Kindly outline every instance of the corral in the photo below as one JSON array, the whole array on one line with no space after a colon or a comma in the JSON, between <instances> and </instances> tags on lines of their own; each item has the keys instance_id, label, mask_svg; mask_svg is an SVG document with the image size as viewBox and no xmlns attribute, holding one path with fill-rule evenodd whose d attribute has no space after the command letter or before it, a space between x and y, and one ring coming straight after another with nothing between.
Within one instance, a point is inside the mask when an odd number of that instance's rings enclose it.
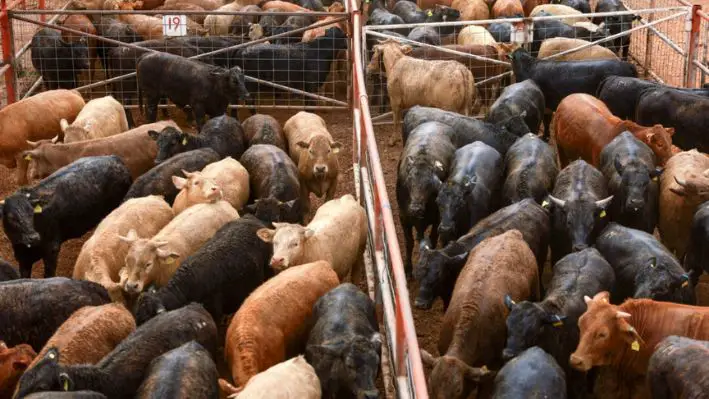
<instances>
[{"instance_id":1,"label":"corral","mask_svg":"<svg viewBox=\"0 0 709 399\"><path fill-rule=\"evenodd\" d=\"M302 56L297 67L290 65L279 71L261 63L265 60L257 55L242 61L252 66L243 70L257 112L272 115L282 124L301 109L316 112L325 119L333 139L343 144L340 154L340 181L335 197L354 192L367 212L369 231L366 257L368 294L376 301L381 330L385 336L382 357L383 378L378 379L377 387L389 397L428 397L425 379L431 370L422 366L419 347L435 354L443 313L440 301L427 311L412 307L419 283L405 277L400 244L403 240L394 184L397 178L397 164L404 143L389 146L388 138L401 133L392 129L383 76L365 73L377 40L390 38L418 47L426 59L456 59L468 66L473 74L482 105L476 117L483 117L512 76L509 61L504 58L458 51L445 46L456 44L456 35L448 35L448 42L433 45L391 35L397 29L428 28L461 30L466 27L503 23L513 26L513 41L531 50L535 23L569 19L563 16L549 16L416 24L364 25L366 19L356 2L346 2L344 10L307 13L311 23L280 33L274 31L260 38L245 38L214 44L222 35L209 34L197 45L179 40L148 37L157 43L105 39L102 35L84 32L62 23L72 16L84 15L97 20L106 15L120 16L177 16L189 32L193 23L209 15L231 18L300 17L298 12L254 12L198 10L94 10L76 9L75 1L64 4L17 2L10 4L3 0L0 21L3 37L1 72L5 78L0 106L4 106L42 91L43 80L31 63L30 42L36 31L45 27L86 39L97 50L104 44L103 52L125 50L126 57L110 68L94 68L91 74L71 66L63 72L78 73L80 83L75 85L86 100L111 94L132 114L132 127L146 122L136 100L140 94L135 80L137 62L143 53L166 52L231 68L230 57L239 51L268 41L287 43L307 30L335 23L345 24L350 38L344 48L330 44L317 48L316 57ZM624 3L629 11L585 14L584 18L633 15L640 16L630 30L601 38L551 57L566 55L625 36L630 36L629 60L638 67L641 77L669 85L696 88L708 82L707 44L709 40L709 17L699 7L680 0L632 0ZM60 255L57 276L70 276L82 245L91 235L90 231L82 237L65 243ZM168 116L189 132L195 131L179 107L165 102L160 104L162 120ZM18 188L10 170L0 166L0 197L5 198ZM13 259L12 245L3 235L0 239L0 258ZM305 59L327 65L327 69L306 77ZM236 110L242 121L247 117L250 103L232 103L229 107ZM698 304L707 306L706 286L703 281L697 286ZM34 268L32 276L40 278L42 269ZM308 84L313 78L320 81L314 86ZM322 203L316 198L312 210ZM278 71L286 74L285 79L277 76ZM91 61L96 66L101 54ZM223 376L229 374L221 363Z\"/></svg>"}]
</instances>

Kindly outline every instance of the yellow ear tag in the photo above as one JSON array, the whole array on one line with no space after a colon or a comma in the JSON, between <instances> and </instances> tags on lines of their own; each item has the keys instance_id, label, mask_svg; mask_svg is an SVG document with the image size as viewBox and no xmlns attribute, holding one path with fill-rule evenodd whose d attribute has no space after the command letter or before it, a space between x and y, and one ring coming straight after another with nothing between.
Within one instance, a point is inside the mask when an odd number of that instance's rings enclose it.
<instances>
[{"instance_id":1,"label":"yellow ear tag","mask_svg":"<svg viewBox=\"0 0 709 399\"><path fill-rule=\"evenodd\" d=\"M557 322L552 323L553 327L558 327L556 328L563 326L563 322L561 321L557 321Z\"/></svg>"},{"instance_id":2,"label":"yellow ear tag","mask_svg":"<svg viewBox=\"0 0 709 399\"><path fill-rule=\"evenodd\" d=\"M639 351L640 347L640 345L638 341L636 339L631 345L631 349L634 351Z\"/></svg>"},{"instance_id":3,"label":"yellow ear tag","mask_svg":"<svg viewBox=\"0 0 709 399\"><path fill-rule=\"evenodd\" d=\"M606 211L604 210L603 209L600 213L600 218L604 218L606 215Z\"/></svg>"},{"instance_id":4,"label":"yellow ear tag","mask_svg":"<svg viewBox=\"0 0 709 399\"><path fill-rule=\"evenodd\" d=\"M32 159L32 158L31 154L27 154L24 156L24 160L29 161L33 160Z\"/></svg>"},{"instance_id":5,"label":"yellow ear tag","mask_svg":"<svg viewBox=\"0 0 709 399\"><path fill-rule=\"evenodd\" d=\"M69 391L69 385L68 380L65 379L64 381L63 388L64 391Z\"/></svg>"},{"instance_id":6,"label":"yellow ear tag","mask_svg":"<svg viewBox=\"0 0 709 399\"><path fill-rule=\"evenodd\" d=\"M427 14L429 17L433 16L433 12L430 10L428 10Z\"/></svg>"},{"instance_id":7,"label":"yellow ear tag","mask_svg":"<svg viewBox=\"0 0 709 399\"><path fill-rule=\"evenodd\" d=\"M163 262L166 264L171 264L175 262L174 258L170 257L169 257Z\"/></svg>"},{"instance_id":8,"label":"yellow ear tag","mask_svg":"<svg viewBox=\"0 0 709 399\"><path fill-rule=\"evenodd\" d=\"M690 282L686 281L680 286L683 288L687 287L689 284L689 283Z\"/></svg>"},{"instance_id":9,"label":"yellow ear tag","mask_svg":"<svg viewBox=\"0 0 709 399\"><path fill-rule=\"evenodd\" d=\"M480 369L485 373L489 372L489 369L485 366L487 365L483 365Z\"/></svg>"},{"instance_id":10,"label":"yellow ear tag","mask_svg":"<svg viewBox=\"0 0 709 399\"><path fill-rule=\"evenodd\" d=\"M187 139L186 137L184 138L183 139L181 143L183 146L187 144Z\"/></svg>"},{"instance_id":11,"label":"yellow ear tag","mask_svg":"<svg viewBox=\"0 0 709 399\"><path fill-rule=\"evenodd\" d=\"M544 200L541 205L543 208L547 208L550 204L548 201Z\"/></svg>"},{"instance_id":12,"label":"yellow ear tag","mask_svg":"<svg viewBox=\"0 0 709 399\"><path fill-rule=\"evenodd\" d=\"M656 176L655 175L652 179L652 181L657 182L658 181L658 177Z\"/></svg>"},{"instance_id":13,"label":"yellow ear tag","mask_svg":"<svg viewBox=\"0 0 709 399\"><path fill-rule=\"evenodd\" d=\"M41 205L37 204L34 208L34 213L37 214L42 213L42 209Z\"/></svg>"}]
</instances>

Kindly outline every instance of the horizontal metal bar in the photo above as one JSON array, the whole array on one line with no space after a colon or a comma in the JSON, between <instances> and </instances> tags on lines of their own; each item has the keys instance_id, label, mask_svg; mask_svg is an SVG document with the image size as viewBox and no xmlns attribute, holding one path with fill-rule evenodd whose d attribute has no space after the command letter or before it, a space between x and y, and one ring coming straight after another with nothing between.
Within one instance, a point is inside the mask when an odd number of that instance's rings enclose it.
<instances>
[{"instance_id":1,"label":"horizontal metal bar","mask_svg":"<svg viewBox=\"0 0 709 399\"><path fill-rule=\"evenodd\" d=\"M463 56L475 59L479 61L495 64L502 65L509 67L512 64L506 62L463 52L446 48L441 46L437 46L411 40L411 39L392 36L387 34L374 31L365 31L365 35L370 35L387 39L391 39L425 48L432 48L439 51L456 55Z\"/></svg>"},{"instance_id":2,"label":"horizontal metal bar","mask_svg":"<svg viewBox=\"0 0 709 399\"><path fill-rule=\"evenodd\" d=\"M28 90L23 96L22 98L25 99L31 96L34 92L36 90L40 87L42 82L43 82L43 78L40 76L32 85Z\"/></svg>"},{"instance_id":3,"label":"horizontal metal bar","mask_svg":"<svg viewBox=\"0 0 709 399\"><path fill-rule=\"evenodd\" d=\"M682 11L687 12L691 12L691 7L667 7L663 8L646 9L631 11L610 12L568 15L540 16L535 17L515 18L507 18L467 21L440 22L430 23L396 24L384 25L367 25L363 26L363 30L367 31L376 30L391 30L399 28L432 27L452 27L474 25L485 25L493 23L501 23L505 22L514 23L529 21L533 22L537 21L576 18L583 17L587 18L628 15L649 14L661 12Z\"/></svg>"},{"instance_id":4,"label":"horizontal metal bar","mask_svg":"<svg viewBox=\"0 0 709 399\"><path fill-rule=\"evenodd\" d=\"M696 60L692 60L693 64L702 70L703 73L709 74L709 68L704 64Z\"/></svg>"},{"instance_id":5,"label":"horizontal metal bar","mask_svg":"<svg viewBox=\"0 0 709 399\"><path fill-rule=\"evenodd\" d=\"M28 41L20 50L16 52L15 56L15 60L19 58L29 49L31 45L31 41ZM59 19L61 15L56 14L58 15L53 16L47 23L51 25L56 25L55 21L56 22ZM66 3L63 7L63 8L67 7L70 3Z\"/></svg>"},{"instance_id":6,"label":"horizontal metal bar","mask_svg":"<svg viewBox=\"0 0 709 399\"><path fill-rule=\"evenodd\" d=\"M677 52L683 56L686 56L686 53L669 38L663 33L658 30L653 26L655 21L651 21L654 23L649 23L640 18L639 23L645 26L659 38L671 47ZM621 0L624 6L631 12L636 13L641 10L634 10L625 3L625 2ZM686 11L691 13L691 8Z\"/></svg>"},{"instance_id":7,"label":"horizontal metal bar","mask_svg":"<svg viewBox=\"0 0 709 399\"><path fill-rule=\"evenodd\" d=\"M703 19L708 20L709 20L709 14L708 14L701 10L698 10L696 13L697 15Z\"/></svg>"},{"instance_id":8,"label":"horizontal metal bar","mask_svg":"<svg viewBox=\"0 0 709 399\"><path fill-rule=\"evenodd\" d=\"M284 16L300 16L304 15L316 17L337 16L348 16L348 12L315 12L317 11L307 12L303 11L297 12L277 12L261 11L255 12L233 11L218 11L172 10L72 10L66 10L60 9L52 10L48 9L38 10L8 10L8 15L43 15L48 14L71 15L79 14L82 15L111 15L130 14L153 15L180 15L235 15L233 16L241 15L248 16L261 15Z\"/></svg>"},{"instance_id":9,"label":"horizontal metal bar","mask_svg":"<svg viewBox=\"0 0 709 399\"><path fill-rule=\"evenodd\" d=\"M311 105L279 105L261 104L257 104L255 108L263 109L261 108L272 109L296 109L300 110L307 109L332 110L338 110L349 109L349 106L333 106ZM228 108L231 109L249 109L252 108L248 105L229 105ZM167 109L178 108L173 104L159 104L158 108L163 109ZM124 105L124 109L137 109L140 107L137 105Z\"/></svg>"}]
</instances>

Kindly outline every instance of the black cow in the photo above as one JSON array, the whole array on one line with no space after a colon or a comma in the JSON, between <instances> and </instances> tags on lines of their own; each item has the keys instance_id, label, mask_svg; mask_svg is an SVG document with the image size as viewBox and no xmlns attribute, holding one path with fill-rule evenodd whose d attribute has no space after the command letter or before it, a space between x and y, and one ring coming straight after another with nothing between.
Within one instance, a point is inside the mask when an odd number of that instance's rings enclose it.
<instances>
[{"instance_id":1,"label":"black cow","mask_svg":"<svg viewBox=\"0 0 709 399\"><path fill-rule=\"evenodd\" d=\"M653 353L649 360L646 378L653 399L670 398L702 398L709 390L709 381L706 377L709 373L709 342L673 335L665 338L656 345Z\"/></svg>"},{"instance_id":2,"label":"black cow","mask_svg":"<svg viewBox=\"0 0 709 399\"><path fill-rule=\"evenodd\" d=\"M16 268L11 265L11 264L0 258L0 282L8 281L13 280L19 279L20 277L19 273Z\"/></svg>"},{"instance_id":3,"label":"black cow","mask_svg":"<svg viewBox=\"0 0 709 399\"><path fill-rule=\"evenodd\" d=\"M106 38L125 43L133 43L143 41L143 38L135 31L131 25L117 20L114 16L110 16L99 14L90 14L89 17L92 21L98 35ZM101 40L96 40L96 52L100 59L105 70L108 70L109 62L109 52L112 48L119 47L115 44ZM133 70L129 72L135 72Z\"/></svg>"},{"instance_id":4,"label":"black cow","mask_svg":"<svg viewBox=\"0 0 709 399\"><path fill-rule=\"evenodd\" d=\"M481 142L474 142L456 150L446 182L441 186L436 199L440 216L440 224L437 226L442 245L446 245L449 241L454 240L464 234L479 221L497 209L499 205L499 188L502 178L504 165L501 155L493 148Z\"/></svg>"},{"instance_id":5,"label":"black cow","mask_svg":"<svg viewBox=\"0 0 709 399\"><path fill-rule=\"evenodd\" d=\"M406 273L410 275L412 268L412 257L414 242L414 228L416 232L416 238L421 241L427 228L432 225L431 236L431 242L435 244L438 239L438 231L436 227L441 222L436 201L436 197L443 181L447 178L454 155L455 149L448 136L442 133L438 123L433 122L422 124L412 131L401 154L397 170L396 193L400 220L403 231L406 249L405 266Z\"/></svg>"},{"instance_id":6,"label":"black cow","mask_svg":"<svg viewBox=\"0 0 709 399\"><path fill-rule=\"evenodd\" d=\"M426 13L419 8L416 3L409 1L400 1L396 3L392 9L392 13L400 17L403 21L403 23L409 24L426 22ZM369 25L375 25L374 23Z\"/></svg>"},{"instance_id":7,"label":"black cow","mask_svg":"<svg viewBox=\"0 0 709 399\"><path fill-rule=\"evenodd\" d=\"M653 233L659 216L659 186L658 177L662 170L656 167L655 155L650 148L631 133L626 131L617 136L602 149L600 156L600 168L607 180L610 194L614 197L611 205L610 212L612 220L625 226Z\"/></svg>"},{"instance_id":8,"label":"black cow","mask_svg":"<svg viewBox=\"0 0 709 399\"><path fill-rule=\"evenodd\" d=\"M306 43L298 43L289 45L273 44L264 44L256 46L250 46L240 50L238 57L245 74L267 81L301 90L310 93L317 93L329 75L332 63L339 51L347 48L347 37L341 29L334 27L326 30L326 34ZM258 90L258 85L248 83L247 87L252 91ZM311 103L315 100L308 98L306 102Z\"/></svg>"},{"instance_id":9,"label":"black cow","mask_svg":"<svg viewBox=\"0 0 709 399\"><path fill-rule=\"evenodd\" d=\"M690 283L690 275L686 273L677 260L654 236L643 231L625 227L616 223L610 223L600 235L596 241L596 246L601 253L614 269L616 277L616 288L612 293L612 301L617 304L630 297L635 298L648 298L660 301L668 301L691 304L695 303L694 290Z\"/></svg>"},{"instance_id":10,"label":"black cow","mask_svg":"<svg viewBox=\"0 0 709 399\"><path fill-rule=\"evenodd\" d=\"M98 306L112 302L104 287L94 282L79 280L73 280L61 277L40 279L22 279L0 283L0 336L9 348L24 343L30 345L38 353L54 333L73 312L85 306Z\"/></svg>"},{"instance_id":11,"label":"black cow","mask_svg":"<svg viewBox=\"0 0 709 399\"><path fill-rule=\"evenodd\" d=\"M658 83L638 78L621 76L609 76L602 80L595 95L606 104L612 114L622 119L636 120L636 108L641 95L646 89L655 88L671 88L678 91L691 93L709 97L709 91L707 88L697 89L691 89L676 87L665 86Z\"/></svg>"},{"instance_id":12,"label":"black cow","mask_svg":"<svg viewBox=\"0 0 709 399\"><path fill-rule=\"evenodd\" d=\"M137 397L146 398L165 398L172 397L195 398L219 398L218 372L217 367L209 352L196 341L190 341L161 355L152 361L147 371L145 378L138 391Z\"/></svg>"},{"instance_id":13,"label":"black cow","mask_svg":"<svg viewBox=\"0 0 709 399\"><path fill-rule=\"evenodd\" d=\"M124 198L124 202L132 198L144 197L150 195L162 195L168 203L172 204L180 190L176 188L172 180L172 176L182 176L184 171L189 172L200 171L206 166L211 163L219 161L220 157L215 151L210 148L204 148L178 154L157 165L137 178L133 183Z\"/></svg>"},{"instance_id":14,"label":"black cow","mask_svg":"<svg viewBox=\"0 0 709 399\"><path fill-rule=\"evenodd\" d=\"M684 150L695 148L702 152L709 152L709 138L705 133L706 126L709 126L709 98L691 93L683 92L667 88L647 89L641 93L636 110L636 122L644 126L651 126L655 124L660 124L666 127L675 127L675 132L672 138L673 144Z\"/></svg>"},{"instance_id":15,"label":"black cow","mask_svg":"<svg viewBox=\"0 0 709 399\"><path fill-rule=\"evenodd\" d=\"M586 0L553 0L549 2L552 4L558 4L565 5L569 7L573 8L585 14L591 14L591 8L589 2Z\"/></svg>"},{"instance_id":16,"label":"black cow","mask_svg":"<svg viewBox=\"0 0 709 399\"><path fill-rule=\"evenodd\" d=\"M558 174L552 194L549 198L553 205L552 219L553 223L553 238L551 245L552 263L555 263L568 253L582 250L593 244L595 238L605 225L608 218L606 212L614 196L609 196L606 179L599 170L581 159L571 163Z\"/></svg>"},{"instance_id":17,"label":"black cow","mask_svg":"<svg viewBox=\"0 0 709 399\"><path fill-rule=\"evenodd\" d=\"M441 45L441 40L440 36L435 28L427 26L420 26L422 27L417 27L411 30L407 37L408 39L416 42L439 46ZM397 3L402 4L403 2Z\"/></svg>"},{"instance_id":18,"label":"black cow","mask_svg":"<svg viewBox=\"0 0 709 399\"><path fill-rule=\"evenodd\" d=\"M610 35L614 35L632 29L633 20L640 20L641 16L638 15L628 14L626 15L615 15L603 17L594 17L592 21L596 24L605 23L605 27L609 30ZM628 10L621 0L599 0L596 5L595 13L610 12L622 12ZM627 60L628 56L631 38L631 34L627 34L615 39L613 46L616 53L620 50L624 60Z\"/></svg>"},{"instance_id":19,"label":"black cow","mask_svg":"<svg viewBox=\"0 0 709 399\"><path fill-rule=\"evenodd\" d=\"M214 357L216 353L217 343L217 329L213 319L201 305L193 303L179 309L162 313L138 328L120 343L96 365L62 365L58 363L61 354L57 348L50 348L45 355L34 367L23 374L17 387L17 396L22 397L33 392L48 390L91 390L103 393L113 398L134 398L153 359L173 349L193 340L202 345Z\"/></svg>"},{"instance_id":20,"label":"black cow","mask_svg":"<svg viewBox=\"0 0 709 399\"><path fill-rule=\"evenodd\" d=\"M406 22L402 17L391 12L386 9L386 6L383 0L375 0L371 2L368 14L366 25L392 25L405 24ZM410 30L409 28L396 28L391 31L407 36Z\"/></svg>"},{"instance_id":21,"label":"black cow","mask_svg":"<svg viewBox=\"0 0 709 399\"><path fill-rule=\"evenodd\" d=\"M196 120L198 128L202 128L205 115L215 117L224 114L230 101L242 99L249 103L253 104L253 100L244 85L244 75L241 69L237 67L226 69L214 66L198 61L185 59L179 56L165 53L144 54L137 63L138 96L141 109L144 95L146 99L145 115L148 122L155 122L157 115L157 106L161 99L167 98L184 110L186 106L190 106ZM251 112L256 113L252 107Z\"/></svg>"},{"instance_id":22,"label":"black cow","mask_svg":"<svg viewBox=\"0 0 709 399\"><path fill-rule=\"evenodd\" d=\"M613 269L595 248L588 248L582 251L572 253L564 257L553 266L553 275L544 300L536 303L527 301L516 303L506 298L506 303L510 311L506 321L508 334L506 347L503 352L503 359L508 360L515 357L528 348L538 346L555 358L565 371L571 382L568 386L570 397L582 397L586 389L585 376L569 367L569 357L579 343L578 318L588 309L583 296L592 297L599 292L613 290L615 279Z\"/></svg>"},{"instance_id":23,"label":"black cow","mask_svg":"<svg viewBox=\"0 0 709 399\"><path fill-rule=\"evenodd\" d=\"M532 198L541 205L553 188L556 177L559 172L555 154L551 146L542 140L534 133L528 133L512 145L505 156L505 163L506 177L502 188L501 199L501 205L506 206L527 198Z\"/></svg>"},{"instance_id":24,"label":"black cow","mask_svg":"<svg viewBox=\"0 0 709 399\"><path fill-rule=\"evenodd\" d=\"M24 395L24 399L107 399L107 396L101 393L92 391L85 390L70 392L60 391L50 391L38 392L25 396Z\"/></svg>"},{"instance_id":25,"label":"black cow","mask_svg":"<svg viewBox=\"0 0 709 399\"><path fill-rule=\"evenodd\" d=\"M239 219L226 224L196 252L184 260L170 279L167 285L154 292L145 292L139 297L135 315L139 325L154 317L162 311L177 309L191 302L198 302L203 304L216 320L221 320L222 314L230 314L236 311L246 297L256 288L273 274L269 266L272 249L271 245L257 238L256 231L266 226L250 214Z\"/></svg>"},{"instance_id":26,"label":"black cow","mask_svg":"<svg viewBox=\"0 0 709 399\"><path fill-rule=\"evenodd\" d=\"M538 347L533 347L526 350L516 358L509 362L498 372L494 382L494 389L492 398L499 399L525 399L531 397L566 399L566 379L563 371L554 358Z\"/></svg>"},{"instance_id":27,"label":"black cow","mask_svg":"<svg viewBox=\"0 0 709 399\"><path fill-rule=\"evenodd\" d=\"M537 133L544 117L545 107L544 95L541 90L533 80L527 80L513 84L505 88L500 96L492 105L485 119L489 123L500 123L508 120L516 116L523 116L528 132Z\"/></svg>"},{"instance_id":28,"label":"black cow","mask_svg":"<svg viewBox=\"0 0 709 399\"><path fill-rule=\"evenodd\" d=\"M511 53L512 68L517 81L531 79L537 84L544 94L546 108L554 112L563 98L574 93L585 93L593 95L597 92L600 82L605 78L612 75L637 77L637 71L635 66L629 63L616 60L568 61L538 60L531 56L526 50L519 48ZM551 113L547 113L544 118L545 134L548 138L551 118Z\"/></svg>"},{"instance_id":29,"label":"black cow","mask_svg":"<svg viewBox=\"0 0 709 399\"><path fill-rule=\"evenodd\" d=\"M493 124L452 112L430 107L415 106L410 108L406 113L402 127L402 138L404 143L412 131L420 125L426 122L438 122L449 126L452 130L446 130L453 145L458 148L476 141L480 141L494 148L501 154L505 154L511 145L520 137L530 131L521 115L511 116L509 119Z\"/></svg>"},{"instance_id":30,"label":"black cow","mask_svg":"<svg viewBox=\"0 0 709 399\"><path fill-rule=\"evenodd\" d=\"M322 397L326 399L353 398L378 398L379 394L375 384L380 364L381 350L381 337L379 333L374 304L357 286L344 282L318 299L313 308L313 327L310 332L306 348L306 359L314 368L320 380L322 389Z\"/></svg>"},{"instance_id":31,"label":"black cow","mask_svg":"<svg viewBox=\"0 0 709 399\"><path fill-rule=\"evenodd\" d=\"M236 160L240 159L245 149L243 128L237 119L223 115L211 119L206 122L198 135L191 135L171 126L165 128L159 132L152 130L147 133L157 142L158 152L154 163L158 164L178 154L202 148L210 148L218 154L220 159L230 156Z\"/></svg>"},{"instance_id":32,"label":"black cow","mask_svg":"<svg viewBox=\"0 0 709 399\"><path fill-rule=\"evenodd\" d=\"M197 49L200 54L207 53L244 43L245 39L241 37L227 36L184 36L182 37L172 37L167 40L176 43L177 47L184 45ZM230 50L206 57L197 58L201 61L229 69L239 65L236 58L239 50ZM235 22L238 16L235 16ZM186 59L188 57L183 55Z\"/></svg>"},{"instance_id":33,"label":"black cow","mask_svg":"<svg viewBox=\"0 0 709 399\"><path fill-rule=\"evenodd\" d=\"M594 32L584 27L578 26L571 26L558 19L550 19L546 20L539 20L534 22L533 31L533 40L531 46L531 54L536 57L538 55L542 42L548 39L559 37L578 39L589 41L594 41L603 39L609 36L609 30L604 26L599 26L598 30ZM608 47L612 45L612 40L600 43L603 46ZM552 14L541 12L536 16L551 16Z\"/></svg>"},{"instance_id":34,"label":"black cow","mask_svg":"<svg viewBox=\"0 0 709 399\"><path fill-rule=\"evenodd\" d=\"M706 263L706 259L709 259L709 202L705 202L698 206L693 218L691 230L690 241L684 259L684 265L685 269L691 271L692 281L693 285L697 284L701 275L705 270L709 273L709 264Z\"/></svg>"},{"instance_id":35,"label":"black cow","mask_svg":"<svg viewBox=\"0 0 709 399\"><path fill-rule=\"evenodd\" d=\"M301 199L301 189L298 168L289 156L282 150L275 146L267 144L258 144L250 147L242 156L240 161L249 174L251 196L253 203L245 206L245 211L253 214L259 219L267 223L278 222L303 223L305 206Z\"/></svg>"},{"instance_id":36,"label":"black cow","mask_svg":"<svg viewBox=\"0 0 709 399\"><path fill-rule=\"evenodd\" d=\"M294 15L288 17L282 24L271 29L270 35L280 34L288 32L311 25L317 22L317 18L307 15ZM288 44L301 42L304 32L303 30L299 32L290 34L274 40L274 43L279 44Z\"/></svg>"},{"instance_id":37,"label":"black cow","mask_svg":"<svg viewBox=\"0 0 709 399\"><path fill-rule=\"evenodd\" d=\"M508 22L494 22L487 26L487 29L494 38L496 42L501 43L507 43L511 42L511 35L513 28L512 24Z\"/></svg>"},{"instance_id":38,"label":"black cow","mask_svg":"<svg viewBox=\"0 0 709 399\"><path fill-rule=\"evenodd\" d=\"M78 77L79 73L90 68L88 47L85 38L76 43L70 43L62 40L60 33L48 28L44 28L37 31L33 36L31 42L31 61L34 68L42 77L44 84L47 90L60 89L72 89L79 86Z\"/></svg>"},{"instance_id":39,"label":"black cow","mask_svg":"<svg viewBox=\"0 0 709 399\"><path fill-rule=\"evenodd\" d=\"M67 240L80 237L93 228L106 216L120 204L131 184L131 173L118 156L98 156L82 158L58 170L34 186L21 188L13 194L6 198L0 209L5 233L10 241L23 278L30 278L32 266L37 260L42 259L44 264L44 277L54 277L61 243Z\"/></svg>"},{"instance_id":40,"label":"black cow","mask_svg":"<svg viewBox=\"0 0 709 399\"><path fill-rule=\"evenodd\" d=\"M532 199L526 199L501 209L479 222L465 235L440 250L431 249L429 240L423 240L420 245L418 262L414 270L416 279L420 282L419 289L415 302L416 308L429 309L432 305L434 300L440 296L446 309L449 303L457 277L465 263L469 252L478 244L486 238L498 235L513 229L519 230L535 255L538 266L542 269L546 260L550 230L550 222L549 213Z\"/></svg>"}]
</instances>

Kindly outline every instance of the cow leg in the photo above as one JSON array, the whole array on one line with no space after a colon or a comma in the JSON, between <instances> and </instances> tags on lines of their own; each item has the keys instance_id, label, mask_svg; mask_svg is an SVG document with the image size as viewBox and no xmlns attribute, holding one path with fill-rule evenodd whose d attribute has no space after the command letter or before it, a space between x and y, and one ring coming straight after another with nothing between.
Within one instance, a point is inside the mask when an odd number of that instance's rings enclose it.
<instances>
[{"instance_id":1,"label":"cow leg","mask_svg":"<svg viewBox=\"0 0 709 399\"><path fill-rule=\"evenodd\" d=\"M194 113L195 119L196 124L199 131L201 131L204 124L206 114L203 106L198 104L192 107Z\"/></svg>"},{"instance_id":2,"label":"cow leg","mask_svg":"<svg viewBox=\"0 0 709 399\"><path fill-rule=\"evenodd\" d=\"M160 100L160 97L149 97L146 101L146 110L145 108L147 122L150 123L156 122L157 118L157 112L158 104Z\"/></svg>"},{"instance_id":3,"label":"cow leg","mask_svg":"<svg viewBox=\"0 0 709 399\"><path fill-rule=\"evenodd\" d=\"M43 254L44 270L44 277L46 278L55 277L56 273L57 260L59 255L60 245L59 243L51 243L48 247L44 248Z\"/></svg>"},{"instance_id":4,"label":"cow leg","mask_svg":"<svg viewBox=\"0 0 709 399\"><path fill-rule=\"evenodd\" d=\"M388 143L391 147L395 146L401 133L400 110L399 104L391 103L392 115L393 119L394 129Z\"/></svg>"}]
</instances>

